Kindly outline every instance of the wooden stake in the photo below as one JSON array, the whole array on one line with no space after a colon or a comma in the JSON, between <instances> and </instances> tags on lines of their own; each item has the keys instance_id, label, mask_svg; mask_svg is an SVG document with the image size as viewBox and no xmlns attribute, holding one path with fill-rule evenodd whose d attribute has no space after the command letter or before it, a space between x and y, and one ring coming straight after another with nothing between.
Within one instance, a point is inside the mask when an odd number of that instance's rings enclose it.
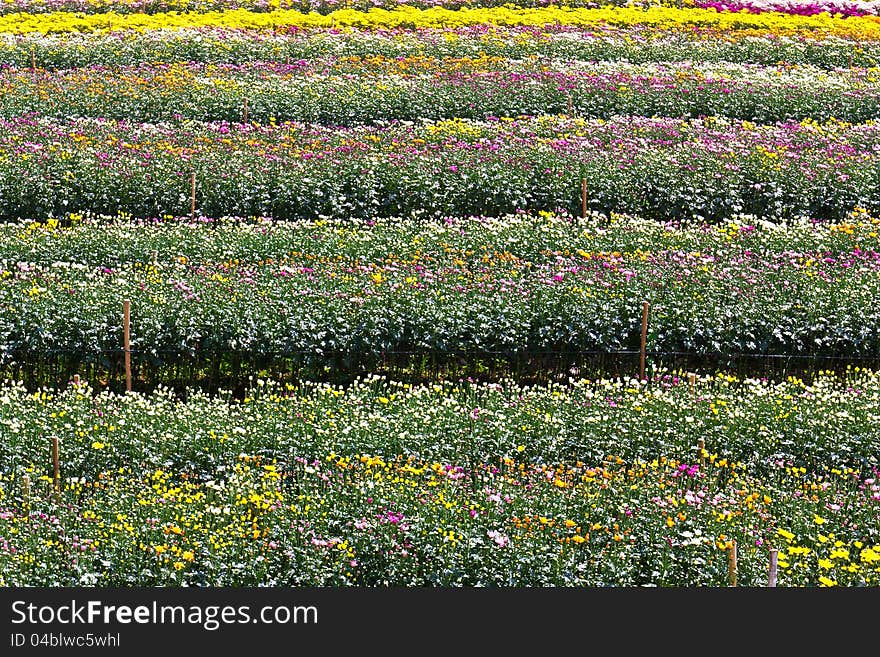
<instances>
[{"instance_id":1,"label":"wooden stake","mask_svg":"<svg viewBox=\"0 0 880 657\"><path fill-rule=\"evenodd\" d=\"M194 223L195 219L196 197L196 173L192 171L191 178L191 219Z\"/></svg>"},{"instance_id":2,"label":"wooden stake","mask_svg":"<svg viewBox=\"0 0 880 657\"><path fill-rule=\"evenodd\" d=\"M567 100L567 115L569 118L572 114L573 110L573 103L571 94L569 92Z\"/></svg>"},{"instance_id":3,"label":"wooden stake","mask_svg":"<svg viewBox=\"0 0 880 657\"><path fill-rule=\"evenodd\" d=\"M587 217L587 179L582 177L581 186L582 215L583 219Z\"/></svg>"},{"instance_id":4,"label":"wooden stake","mask_svg":"<svg viewBox=\"0 0 880 657\"><path fill-rule=\"evenodd\" d=\"M248 99L244 97L243 104L243 115L242 122L247 124L248 120Z\"/></svg>"},{"instance_id":5,"label":"wooden stake","mask_svg":"<svg viewBox=\"0 0 880 657\"><path fill-rule=\"evenodd\" d=\"M30 487L30 477L26 473L21 476L22 497L24 505L29 505Z\"/></svg>"},{"instance_id":6,"label":"wooden stake","mask_svg":"<svg viewBox=\"0 0 880 657\"><path fill-rule=\"evenodd\" d=\"M74 374L73 379L73 386L77 389L80 385L80 375L78 374Z\"/></svg>"},{"instance_id":7,"label":"wooden stake","mask_svg":"<svg viewBox=\"0 0 880 657\"><path fill-rule=\"evenodd\" d=\"M648 318L650 302L643 302L642 321L641 335L640 358L640 380L644 382L645 378L646 353Z\"/></svg>"},{"instance_id":8,"label":"wooden stake","mask_svg":"<svg viewBox=\"0 0 880 657\"><path fill-rule=\"evenodd\" d=\"M729 550L729 584L734 587L737 586L737 547L736 540L734 539Z\"/></svg>"},{"instance_id":9,"label":"wooden stake","mask_svg":"<svg viewBox=\"0 0 880 657\"><path fill-rule=\"evenodd\" d=\"M123 309L124 348L126 385L126 389L129 393L132 389L131 362L130 339L130 300L124 300Z\"/></svg>"},{"instance_id":10,"label":"wooden stake","mask_svg":"<svg viewBox=\"0 0 880 657\"><path fill-rule=\"evenodd\" d=\"M53 436L52 441L53 480L53 483L56 494L60 492L60 469L59 446L59 440L57 436Z\"/></svg>"},{"instance_id":11,"label":"wooden stake","mask_svg":"<svg viewBox=\"0 0 880 657\"><path fill-rule=\"evenodd\" d=\"M698 442L698 458L701 463L703 459L703 453L705 449L705 441L702 437Z\"/></svg>"},{"instance_id":12,"label":"wooden stake","mask_svg":"<svg viewBox=\"0 0 880 657\"><path fill-rule=\"evenodd\" d=\"M158 250L153 250L151 264L156 265L158 264Z\"/></svg>"},{"instance_id":13,"label":"wooden stake","mask_svg":"<svg viewBox=\"0 0 880 657\"><path fill-rule=\"evenodd\" d=\"M31 51L31 68L34 73L36 70L35 50L32 46Z\"/></svg>"},{"instance_id":14,"label":"wooden stake","mask_svg":"<svg viewBox=\"0 0 880 657\"><path fill-rule=\"evenodd\" d=\"M776 587L777 581L777 571L778 549L770 549L770 561L768 579L768 587Z\"/></svg>"},{"instance_id":15,"label":"wooden stake","mask_svg":"<svg viewBox=\"0 0 880 657\"><path fill-rule=\"evenodd\" d=\"M696 374L694 373L688 373L688 377L689 389L690 394L693 398L695 396Z\"/></svg>"}]
</instances>

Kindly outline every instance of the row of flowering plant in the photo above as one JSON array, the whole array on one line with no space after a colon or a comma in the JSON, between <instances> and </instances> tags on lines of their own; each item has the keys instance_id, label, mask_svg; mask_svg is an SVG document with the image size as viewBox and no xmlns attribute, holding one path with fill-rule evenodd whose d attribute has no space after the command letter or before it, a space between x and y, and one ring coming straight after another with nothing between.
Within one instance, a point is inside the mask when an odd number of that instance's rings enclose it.
<instances>
[{"instance_id":1,"label":"row of flowering plant","mask_svg":"<svg viewBox=\"0 0 880 657\"><path fill-rule=\"evenodd\" d=\"M336 125L352 125L381 121L561 114L598 118L631 115L676 118L723 116L764 123L809 119L824 122L832 118L857 123L880 117L880 80L874 70L858 69L836 72L805 66L799 68L732 64L639 64L538 59L516 60L484 56L469 58L388 58L372 56L301 60L292 63L140 65L111 71L102 66L52 72L11 69L0 72L0 115L11 117L33 113L51 117L90 116L148 122L171 121L182 117L204 121L297 121Z\"/></svg>"},{"instance_id":2,"label":"row of flowering plant","mask_svg":"<svg viewBox=\"0 0 880 657\"><path fill-rule=\"evenodd\" d=\"M102 229L96 224L61 230L56 224L6 227L2 240L5 264L0 263L0 358L7 363L26 363L57 351L92 360L121 349L121 301L130 298L133 312L132 346L142 364L233 351L255 356L296 355L309 364L334 363L341 368L366 367L390 353L404 352L449 359L460 353L516 357L638 349L643 301L651 303L650 350L706 354L785 354L798 356L875 357L880 349L880 325L872 309L880 291L877 221L863 216L859 221L817 228L762 227L743 221L722 226L654 227L648 221L592 219L576 223L565 217L509 217L496 220L449 220L432 226L399 220L357 228L345 223L290 226L156 226Z\"/></svg>"},{"instance_id":3,"label":"row of flowering plant","mask_svg":"<svg viewBox=\"0 0 880 657\"><path fill-rule=\"evenodd\" d=\"M535 26L511 26L480 24L458 28L390 29L334 29L261 31L240 29L200 28L140 32L37 34L18 35L0 32L0 63L19 68L63 69L97 65L112 67L158 62L248 63L253 62L287 63L331 57L383 57L389 59L419 57L443 59L489 57L519 60L531 57L585 61L626 61L635 63L690 62L733 62L737 63L811 65L820 68L853 67L876 67L880 61L880 43L873 41L841 38L828 35L785 35L752 33L726 33L706 27L667 29L641 25L615 26L604 24L585 30L562 24Z\"/></svg>"},{"instance_id":4,"label":"row of flowering plant","mask_svg":"<svg viewBox=\"0 0 880 657\"><path fill-rule=\"evenodd\" d=\"M808 16L825 13L831 15L843 17L860 16L876 16L880 11L880 4L874 0L695 0L691 3L693 7L712 8L720 12L725 11L739 12L746 11L751 13L778 12L787 14Z\"/></svg>"},{"instance_id":5,"label":"row of flowering plant","mask_svg":"<svg viewBox=\"0 0 880 657\"><path fill-rule=\"evenodd\" d=\"M116 32L187 28L219 28L264 30L361 28L375 30L395 29L452 28L488 24L504 26L540 26L560 24L589 29L606 25L621 26L646 26L670 30L708 29L733 34L739 32L780 35L832 36L875 41L880 37L880 27L875 16L855 16L846 18L825 13L814 15L789 15L776 12L719 12L715 8L641 7L604 6L595 8L584 8L550 5L545 7L523 8L513 5L451 9L436 7L421 9L407 4L390 9L371 9L364 11L341 9L326 14L285 9L257 12L239 8L204 12L122 13L111 11L96 14L62 11L47 13L16 12L0 16L0 31L12 34L42 34L76 32Z\"/></svg>"},{"instance_id":6,"label":"row of flowering plant","mask_svg":"<svg viewBox=\"0 0 880 657\"><path fill-rule=\"evenodd\" d=\"M404 6L418 9L443 8L448 10L498 7L543 8L563 7L567 8L630 7L673 6L715 10L719 12L748 12L753 13L776 12L794 15L809 16L823 13L843 17L874 16L879 14L877 0L701 0L667 1L647 0L636 2L629 0L563 0L556 2L549 0L518 0L514 4L503 0L6 0L0 7L0 15L13 13L34 14L54 12L73 12L87 14L110 12L121 14L153 14L167 12L184 12L193 13L224 10L245 10L255 12L271 12L277 10L292 10L307 13L327 14L343 9L366 11L378 9L394 10Z\"/></svg>"},{"instance_id":7,"label":"row of flowering plant","mask_svg":"<svg viewBox=\"0 0 880 657\"><path fill-rule=\"evenodd\" d=\"M845 383L826 376L809 385L794 379L778 384L720 376L700 380L693 395L683 380L667 374L646 390L630 382L586 381L540 387L440 382L421 387L370 378L345 388L321 385L285 386L260 382L239 403L192 394L183 403L161 388L150 396L95 394L85 386L31 394L15 384L0 390L0 430L4 433L0 496L0 576L4 585L387 585L420 586L603 585L716 586L728 583L728 551L737 543L739 585L764 586L771 548L778 551L780 586L877 586L880 575L880 544L877 423L880 388L876 374L854 371ZM56 486L47 454L50 436L58 436L62 467Z\"/></svg>"},{"instance_id":8,"label":"row of flowering plant","mask_svg":"<svg viewBox=\"0 0 880 657\"><path fill-rule=\"evenodd\" d=\"M326 14L343 9L366 11L377 9L397 9L402 6L420 9L440 7L451 10L466 8L484 8L514 6L523 8L557 6L595 8L601 6L623 6L627 0L564 0L557 2L550 0L518 0L514 3L503 0L5 0L0 7L0 15L10 13L29 13L33 14L64 11L88 14L111 12L122 14L152 14L166 12L183 12L194 13L223 10L245 10L255 12L269 12L277 10L292 10L300 12ZM835 0L840 4L844 4L843 0ZM849 3L854 5L863 3Z\"/></svg>"},{"instance_id":9,"label":"row of flowering plant","mask_svg":"<svg viewBox=\"0 0 880 657\"><path fill-rule=\"evenodd\" d=\"M592 120L549 115L534 117L404 122L339 129L286 121L262 125L219 122L137 123L99 119L60 120L25 116L0 121L0 219L31 219L85 211L111 215L121 211L140 217L187 214L191 211L192 174L197 175L196 210L206 216L267 216L279 219L318 218L434 217L502 214L519 210L581 213L582 179L586 180L588 210L629 213L656 220L679 220L690 216L718 222L743 213L778 219L798 217L842 220L856 207L880 211L880 131L874 122L856 125L836 121L822 124L807 120L769 126L710 117L692 120L634 117Z\"/></svg>"}]
</instances>

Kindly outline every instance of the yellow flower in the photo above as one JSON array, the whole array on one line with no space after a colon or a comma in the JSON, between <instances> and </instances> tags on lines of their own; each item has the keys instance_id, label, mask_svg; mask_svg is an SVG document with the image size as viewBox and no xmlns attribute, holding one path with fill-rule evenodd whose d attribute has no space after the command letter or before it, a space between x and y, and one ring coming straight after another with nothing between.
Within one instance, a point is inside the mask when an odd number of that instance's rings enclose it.
<instances>
[{"instance_id":1,"label":"yellow flower","mask_svg":"<svg viewBox=\"0 0 880 657\"><path fill-rule=\"evenodd\" d=\"M568 519L564 521L564 525L569 528L575 527L577 523L569 519Z\"/></svg>"},{"instance_id":2,"label":"yellow flower","mask_svg":"<svg viewBox=\"0 0 880 657\"><path fill-rule=\"evenodd\" d=\"M849 550L845 548L836 548L830 551L829 557L833 560L838 559L849 560L850 556Z\"/></svg>"},{"instance_id":3,"label":"yellow flower","mask_svg":"<svg viewBox=\"0 0 880 657\"><path fill-rule=\"evenodd\" d=\"M98 450L103 449L105 446L104 442L96 441L92 443L92 448Z\"/></svg>"},{"instance_id":4,"label":"yellow flower","mask_svg":"<svg viewBox=\"0 0 880 657\"><path fill-rule=\"evenodd\" d=\"M180 561L174 561L173 566L176 570L180 570L184 567L184 563Z\"/></svg>"},{"instance_id":5,"label":"yellow flower","mask_svg":"<svg viewBox=\"0 0 880 657\"><path fill-rule=\"evenodd\" d=\"M579 544L585 542L586 539L582 536L578 535L576 535L571 538L572 542Z\"/></svg>"},{"instance_id":6,"label":"yellow flower","mask_svg":"<svg viewBox=\"0 0 880 657\"><path fill-rule=\"evenodd\" d=\"M871 563L875 562L880 561L880 552L879 552L873 548L866 548L861 551L860 556L861 560L865 563Z\"/></svg>"},{"instance_id":7,"label":"yellow flower","mask_svg":"<svg viewBox=\"0 0 880 657\"><path fill-rule=\"evenodd\" d=\"M782 536L784 538L789 541L793 540L795 536L794 534L784 529L780 528L777 531L778 535Z\"/></svg>"},{"instance_id":8,"label":"yellow flower","mask_svg":"<svg viewBox=\"0 0 880 657\"><path fill-rule=\"evenodd\" d=\"M518 450L516 451L522 453L525 449L525 446L523 445L518 445L516 449Z\"/></svg>"},{"instance_id":9,"label":"yellow flower","mask_svg":"<svg viewBox=\"0 0 880 657\"><path fill-rule=\"evenodd\" d=\"M832 587L837 585L836 581L831 579L824 576L820 576L819 579L820 585L824 587Z\"/></svg>"},{"instance_id":10,"label":"yellow flower","mask_svg":"<svg viewBox=\"0 0 880 657\"><path fill-rule=\"evenodd\" d=\"M194 559L194 553L188 550L183 552L181 556L186 561L192 562Z\"/></svg>"},{"instance_id":11,"label":"yellow flower","mask_svg":"<svg viewBox=\"0 0 880 657\"><path fill-rule=\"evenodd\" d=\"M819 559L818 564L821 569L827 570L832 568L833 564L830 560L826 559Z\"/></svg>"},{"instance_id":12,"label":"yellow flower","mask_svg":"<svg viewBox=\"0 0 880 657\"><path fill-rule=\"evenodd\" d=\"M824 524L826 521L825 519L819 516L814 514L814 520L815 524L820 525Z\"/></svg>"},{"instance_id":13,"label":"yellow flower","mask_svg":"<svg viewBox=\"0 0 880 657\"><path fill-rule=\"evenodd\" d=\"M0 17L0 31L16 33L39 32L103 31L109 28L111 15L113 28L143 31L160 28L209 27L268 29L292 26L307 29L321 27L395 28L413 26L421 28L456 27L488 23L499 25L542 25L554 23L583 27L605 24L616 26L644 25L662 29L682 29L691 26L699 26L731 34L744 30L777 34L825 32L838 36L873 40L877 39L878 27L872 16L856 16L843 20L833 19L827 13L811 16L780 15L769 12L751 14L740 12L718 12L701 8L656 6L647 8L610 6L589 8L550 7L520 8L509 5L491 8L464 8L454 11L441 7L422 9L407 6L366 11L343 9L324 15L314 12L304 13L270 4L271 10L263 12L234 9L207 12L127 13L76 14L66 11L26 15L27 20L22 20L22 14L12 13ZM114 6L108 1L90 0L90 4Z\"/></svg>"}]
</instances>

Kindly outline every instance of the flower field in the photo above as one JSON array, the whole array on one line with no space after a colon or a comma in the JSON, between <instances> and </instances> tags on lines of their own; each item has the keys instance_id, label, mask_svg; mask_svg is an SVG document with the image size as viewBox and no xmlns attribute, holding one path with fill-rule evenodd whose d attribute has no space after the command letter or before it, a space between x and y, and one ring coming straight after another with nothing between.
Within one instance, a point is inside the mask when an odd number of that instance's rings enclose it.
<instances>
[{"instance_id":1,"label":"flower field","mask_svg":"<svg viewBox=\"0 0 880 657\"><path fill-rule=\"evenodd\" d=\"M533 57L517 61L483 55L475 57L336 57L283 63L141 65L114 70L114 76L101 79L107 68L99 66L52 72L23 73L12 68L0 81L0 113L7 116L37 113L58 117L73 115L150 122L190 119L201 121L302 121L332 125L355 125L377 121L399 120L486 119L491 117L529 115L541 112L607 119L620 115L661 116L672 118L694 118L711 115L764 123L807 119L824 123L832 118L853 123L874 119L880 106L880 76L869 70L828 71L805 64L793 70L788 67L732 64L577 62Z\"/></svg>"},{"instance_id":2,"label":"flower field","mask_svg":"<svg viewBox=\"0 0 880 657\"><path fill-rule=\"evenodd\" d=\"M766 586L773 558L781 587L880 587L880 4L869 2L546 2L218 0L13 0L0 4L0 586ZM132 389L121 388L125 356L132 360ZM123 332L122 300L130 302L130 332Z\"/></svg>"},{"instance_id":3,"label":"flower field","mask_svg":"<svg viewBox=\"0 0 880 657\"><path fill-rule=\"evenodd\" d=\"M30 67L52 70L101 65L111 67L173 62L234 64L257 62L291 63L332 58L462 58L499 57L510 62L536 57L552 60L591 62L672 63L677 62L778 65L781 61L793 65L810 65L827 70L839 67L876 67L880 50L877 41L805 33L786 35L771 31L722 34L706 27L667 29L642 25L622 26L599 24L586 31L560 23L537 27L492 25L424 28L414 31L401 28L374 30L351 28L344 30L297 30L270 32L230 28L195 27L137 32L124 31L80 33L0 33L0 61L25 75Z\"/></svg>"},{"instance_id":4,"label":"flower field","mask_svg":"<svg viewBox=\"0 0 880 657\"><path fill-rule=\"evenodd\" d=\"M449 119L437 122L332 127L295 122L258 124L188 122L178 125L93 119L53 119L28 115L0 121L0 189L7 204L0 211L0 219L11 220L56 216L66 212L125 213L141 219L186 214L191 204L191 173L197 177L196 210L203 216L269 217L277 220L343 218L366 220L382 217L441 218L445 216L498 215L525 209L580 214L583 179L587 181L587 208L601 212L624 212L663 222L692 217L720 222L744 213L775 219L805 218L841 220L856 208L880 211L880 123L814 123L810 120L770 124L710 117L692 120L617 116L609 120L551 116L483 120Z\"/></svg>"},{"instance_id":5,"label":"flower field","mask_svg":"<svg viewBox=\"0 0 880 657\"><path fill-rule=\"evenodd\" d=\"M848 387L825 377L809 387L794 379L778 385L720 377L698 382L694 396L679 377L663 376L649 393L635 383L583 382L542 388L446 383L415 387L372 378L345 388L317 385L279 387L260 382L240 404L196 395L183 404L166 392L120 397L72 387L58 393L9 387L1 392L2 426L18 437L4 445L2 573L6 584L77 585L285 584L314 585L724 585L729 574L726 551L733 540L741 547L740 583L759 586L766 580L768 546L779 550L780 586L877 585L880 579L880 535L875 514L880 498L877 467L880 385L876 375L854 372ZM65 468L56 502L46 470L47 436L60 434ZM33 482L26 503L19 483L26 472Z\"/></svg>"},{"instance_id":6,"label":"flower field","mask_svg":"<svg viewBox=\"0 0 880 657\"><path fill-rule=\"evenodd\" d=\"M80 364L123 349L118 299L130 298L133 308L131 344L143 373L184 353L204 360L224 354L247 359L285 355L311 367L329 364L338 372L367 370L381 363L384 355L402 353L448 362L463 353L475 357L537 358L549 353L608 352L638 349L643 300L653 304L649 348L660 353L683 352L719 357L732 354L786 354L799 357L875 357L880 351L880 323L870 307L880 295L880 220L861 213L840 224L698 223L670 227L622 216L581 218L524 215L439 222L429 225L393 219L355 227L347 222L268 223L237 220L193 224L185 220L153 224L75 216L65 222L8 224L0 228L0 243L8 261L0 271L0 365L32 360L57 352Z\"/></svg>"}]
</instances>

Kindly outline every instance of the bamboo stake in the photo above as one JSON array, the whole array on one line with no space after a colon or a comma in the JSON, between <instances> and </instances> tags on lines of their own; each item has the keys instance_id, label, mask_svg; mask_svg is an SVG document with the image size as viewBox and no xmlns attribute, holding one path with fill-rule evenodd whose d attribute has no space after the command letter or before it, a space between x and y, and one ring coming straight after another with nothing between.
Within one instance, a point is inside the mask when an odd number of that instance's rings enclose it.
<instances>
[{"instance_id":1,"label":"bamboo stake","mask_svg":"<svg viewBox=\"0 0 880 657\"><path fill-rule=\"evenodd\" d=\"M196 197L196 173L193 171L191 175L191 219L194 223L195 219Z\"/></svg>"},{"instance_id":2,"label":"bamboo stake","mask_svg":"<svg viewBox=\"0 0 880 657\"><path fill-rule=\"evenodd\" d=\"M52 436L52 450L53 472L53 483L56 494L60 493L60 469L59 446L59 440L57 436Z\"/></svg>"},{"instance_id":3,"label":"bamboo stake","mask_svg":"<svg viewBox=\"0 0 880 657\"><path fill-rule=\"evenodd\" d=\"M29 475L25 473L21 478L22 496L23 502L25 506L29 505L30 489L30 480Z\"/></svg>"},{"instance_id":4,"label":"bamboo stake","mask_svg":"<svg viewBox=\"0 0 880 657\"><path fill-rule=\"evenodd\" d=\"M728 566L729 582L730 586L737 587L737 546L735 538L731 543L731 546L729 550L729 562Z\"/></svg>"},{"instance_id":5,"label":"bamboo stake","mask_svg":"<svg viewBox=\"0 0 880 657\"><path fill-rule=\"evenodd\" d=\"M31 49L31 68L34 73L36 70L35 50L33 46Z\"/></svg>"},{"instance_id":6,"label":"bamboo stake","mask_svg":"<svg viewBox=\"0 0 880 657\"><path fill-rule=\"evenodd\" d=\"M582 215L583 219L587 217L587 179L582 177L581 186Z\"/></svg>"},{"instance_id":7,"label":"bamboo stake","mask_svg":"<svg viewBox=\"0 0 880 657\"><path fill-rule=\"evenodd\" d=\"M126 389L129 393L132 389L131 362L130 339L130 301L126 299L123 304L123 318L124 340L125 373L126 379Z\"/></svg>"},{"instance_id":8,"label":"bamboo stake","mask_svg":"<svg viewBox=\"0 0 880 657\"><path fill-rule=\"evenodd\" d=\"M567 103L567 117L571 117L573 110L573 104L572 97L571 93L568 94Z\"/></svg>"},{"instance_id":9,"label":"bamboo stake","mask_svg":"<svg viewBox=\"0 0 880 657\"><path fill-rule=\"evenodd\" d=\"M644 382L645 378L646 352L648 319L650 302L643 302L641 335L640 358L640 380Z\"/></svg>"},{"instance_id":10,"label":"bamboo stake","mask_svg":"<svg viewBox=\"0 0 880 657\"><path fill-rule=\"evenodd\" d=\"M768 579L768 587L776 587L777 581L777 571L778 549L770 549L770 561Z\"/></svg>"},{"instance_id":11,"label":"bamboo stake","mask_svg":"<svg viewBox=\"0 0 880 657\"><path fill-rule=\"evenodd\" d=\"M243 115L242 122L247 124L248 120L248 99L244 97L243 104Z\"/></svg>"}]
</instances>

